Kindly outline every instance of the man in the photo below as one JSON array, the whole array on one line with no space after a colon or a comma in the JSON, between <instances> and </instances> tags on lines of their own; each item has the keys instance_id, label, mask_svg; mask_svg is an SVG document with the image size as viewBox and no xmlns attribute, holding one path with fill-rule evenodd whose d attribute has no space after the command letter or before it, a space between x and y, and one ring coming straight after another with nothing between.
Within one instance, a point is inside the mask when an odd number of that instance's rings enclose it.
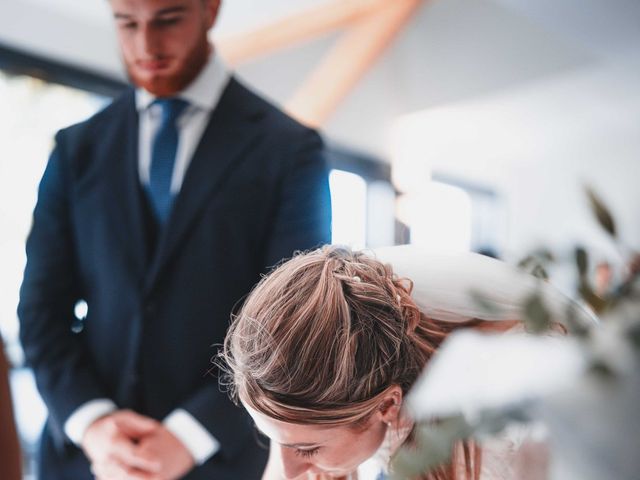
<instances>
[{"instance_id":1,"label":"man","mask_svg":"<svg viewBox=\"0 0 640 480\"><path fill-rule=\"evenodd\" d=\"M50 414L42 437L40 478L81 480L94 475L101 479L259 479L267 454L257 446L250 423L206 371L216 350L210 347L223 340L231 311L266 269L294 252L329 241L330 215L327 177L319 137L249 91L228 73L206 37L218 14L220 0L110 0L126 67L135 87L90 119L60 132L40 186L32 231L27 242L27 262L19 309L22 342ZM87 302L86 319L73 319L80 301Z\"/></svg>"}]
</instances>

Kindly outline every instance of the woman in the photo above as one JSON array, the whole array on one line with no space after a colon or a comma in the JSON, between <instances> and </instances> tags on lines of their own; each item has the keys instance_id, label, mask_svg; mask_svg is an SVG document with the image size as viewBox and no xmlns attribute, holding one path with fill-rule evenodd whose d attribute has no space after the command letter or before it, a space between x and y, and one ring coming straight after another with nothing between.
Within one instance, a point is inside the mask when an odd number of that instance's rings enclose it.
<instances>
[{"instance_id":1,"label":"woman","mask_svg":"<svg viewBox=\"0 0 640 480\"><path fill-rule=\"evenodd\" d=\"M409 273L416 287L412 298L413 282L396 275L390 266L365 253L330 246L295 257L277 268L260 282L250 295L229 330L222 355L228 369L232 389L253 418L258 429L271 439L271 453L264 479L359 478L384 478L390 458L400 445L412 441L412 423L402 409L403 399L431 357L448 334L459 328L478 328L486 330L505 330L516 323L507 319L518 318L521 295L537 287L535 279L513 271L500 262L478 256L465 257L463 261L450 257L433 257L411 247L396 247L376 252L378 256L392 263L398 274ZM481 451L472 443L463 443L454 449L452 462L424 479L478 479L481 473ZM501 314L491 313L491 319L469 300L469 286L488 286L493 290L491 301L499 306ZM544 287L546 296L553 297L556 293Z\"/></svg>"}]
</instances>

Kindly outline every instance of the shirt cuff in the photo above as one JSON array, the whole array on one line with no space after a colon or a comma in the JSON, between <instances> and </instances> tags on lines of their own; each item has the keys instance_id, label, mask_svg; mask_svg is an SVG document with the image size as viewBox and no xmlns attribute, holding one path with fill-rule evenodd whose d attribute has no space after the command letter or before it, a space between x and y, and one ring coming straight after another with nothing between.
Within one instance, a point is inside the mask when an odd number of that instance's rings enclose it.
<instances>
[{"instance_id":1,"label":"shirt cuff","mask_svg":"<svg viewBox=\"0 0 640 480\"><path fill-rule=\"evenodd\" d=\"M168 416L163 421L164 426L175 436L178 438L191 454L198 465L202 464L220 450L220 444L190 413L182 409L176 409Z\"/></svg>"},{"instance_id":2,"label":"shirt cuff","mask_svg":"<svg viewBox=\"0 0 640 480\"><path fill-rule=\"evenodd\" d=\"M85 403L75 410L67 420L64 425L64 431L74 444L80 446L85 433L89 426L98 419L117 410L115 403L108 399L95 399Z\"/></svg>"}]
</instances>

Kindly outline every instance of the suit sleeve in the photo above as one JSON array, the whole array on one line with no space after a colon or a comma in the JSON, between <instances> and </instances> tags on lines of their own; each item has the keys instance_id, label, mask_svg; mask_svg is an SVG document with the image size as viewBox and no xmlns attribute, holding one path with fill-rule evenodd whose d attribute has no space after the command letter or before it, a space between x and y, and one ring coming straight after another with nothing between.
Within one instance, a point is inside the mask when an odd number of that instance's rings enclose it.
<instances>
[{"instance_id":1,"label":"suit sleeve","mask_svg":"<svg viewBox=\"0 0 640 480\"><path fill-rule=\"evenodd\" d=\"M328 170L323 143L319 135L314 130L305 130L305 133L288 155L285 163L287 167L281 180L280 194L267 243L265 266L270 267L291 256L295 251L311 249L331 242L331 202L328 179Z\"/></svg>"},{"instance_id":2,"label":"suit sleeve","mask_svg":"<svg viewBox=\"0 0 640 480\"><path fill-rule=\"evenodd\" d=\"M201 388L179 407L187 412L201 425L206 429L219 445L216 455L228 459L236 457L246 446L250 442L255 442L253 422L244 409L233 404L227 393L222 391L217 384L217 379L210 379L208 385Z\"/></svg>"},{"instance_id":3,"label":"suit sleeve","mask_svg":"<svg viewBox=\"0 0 640 480\"><path fill-rule=\"evenodd\" d=\"M59 441L64 441L63 426L66 420L76 408L92 399L107 397L105 389L101 387L91 367L81 333L73 333L71 329L74 318L74 307L82 295L76 266L70 212L68 173L63 166L64 153L58 137L58 143L51 156L40 184L33 220L33 225L26 244L27 262L20 292L18 311L20 322L20 336L27 363L33 368L39 390L48 408L54 432Z\"/></svg>"}]
</instances>

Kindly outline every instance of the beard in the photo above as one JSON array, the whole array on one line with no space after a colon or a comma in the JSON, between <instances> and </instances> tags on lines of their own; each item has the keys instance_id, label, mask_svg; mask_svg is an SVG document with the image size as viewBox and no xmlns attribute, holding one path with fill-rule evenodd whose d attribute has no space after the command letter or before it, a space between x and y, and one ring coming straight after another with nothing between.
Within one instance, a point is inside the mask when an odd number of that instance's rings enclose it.
<instances>
[{"instance_id":1,"label":"beard","mask_svg":"<svg viewBox=\"0 0 640 480\"><path fill-rule=\"evenodd\" d=\"M208 60L211 48L205 31L193 48L189 51L180 59L178 64L172 69L176 73L165 73L151 74L147 72L140 72L138 67L130 62L125 61L125 65L128 77L133 84L146 90L157 97L162 97L173 96L186 88L198 75ZM157 58L162 61L162 55Z\"/></svg>"}]
</instances>

